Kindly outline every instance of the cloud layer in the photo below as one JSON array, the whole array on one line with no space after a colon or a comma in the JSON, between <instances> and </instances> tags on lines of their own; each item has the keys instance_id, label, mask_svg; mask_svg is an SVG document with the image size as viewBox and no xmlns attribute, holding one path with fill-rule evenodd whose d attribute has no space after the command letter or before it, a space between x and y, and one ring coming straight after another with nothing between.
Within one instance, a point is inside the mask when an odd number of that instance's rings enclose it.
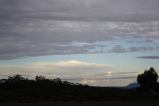
<instances>
[{"instance_id":1,"label":"cloud layer","mask_svg":"<svg viewBox=\"0 0 159 106\"><path fill-rule=\"evenodd\" d=\"M110 65L104 64L100 64L85 62L73 60L71 60L69 61L51 62L39 62L33 63L26 65L1 65L0 68L1 75L7 75L20 74L33 76L41 74L41 75L45 75L49 77L50 76L64 78L74 78L89 77L89 75L96 75L98 73L107 73L107 71L111 71L113 67Z\"/></svg>"},{"instance_id":2,"label":"cloud layer","mask_svg":"<svg viewBox=\"0 0 159 106\"><path fill-rule=\"evenodd\" d=\"M137 58L144 59L153 59L151 60L155 59L159 59L159 56L140 56Z\"/></svg>"},{"instance_id":3,"label":"cloud layer","mask_svg":"<svg viewBox=\"0 0 159 106\"><path fill-rule=\"evenodd\" d=\"M100 86L124 86L130 83L131 82L135 81L137 74L137 72L118 72L114 70L114 66L106 64L100 64L87 62L74 60L70 60L68 61L50 62L37 62L25 65L19 65L21 64L15 65L0 65L0 77L3 78L17 74L20 74L28 78L33 78L37 75L43 75L47 77L48 78L54 79L55 78L61 78L61 79L76 83L89 84L89 85Z\"/></svg>"},{"instance_id":4,"label":"cloud layer","mask_svg":"<svg viewBox=\"0 0 159 106\"><path fill-rule=\"evenodd\" d=\"M117 0L81 0L77 1L73 0L29 0L25 1L19 0L0 0L0 39L0 60L12 59L31 56L55 55L72 54L94 53L101 52L100 49L102 49L101 45L97 45L97 43L103 41L107 43L103 46L108 46L109 42L115 43L115 38L119 38L123 39L128 38L135 38L134 40L141 38L144 40L152 41L156 40L159 41L159 13L158 15L159 6L158 8L159 0ZM145 45L139 50L133 47L131 51L143 51L141 50L151 51L151 49ZM114 46L109 45L113 52L121 52L120 47L118 50L114 50ZM85 43L85 45L72 45L73 42Z\"/></svg>"}]
</instances>

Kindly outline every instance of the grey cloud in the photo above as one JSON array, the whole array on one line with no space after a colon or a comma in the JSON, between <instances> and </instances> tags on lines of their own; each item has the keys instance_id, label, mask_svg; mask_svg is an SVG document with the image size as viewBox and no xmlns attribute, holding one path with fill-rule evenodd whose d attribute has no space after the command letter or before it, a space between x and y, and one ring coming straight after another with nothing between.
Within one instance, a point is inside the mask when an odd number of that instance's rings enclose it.
<instances>
[{"instance_id":1,"label":"grey cloud","mask_svg":"<svg viewBox=\"0 0 159 106\"><path fill-rule=\"evenodd\" d=\"M136 46L128 47L124 47L121 45L117 45L113 47L112 46L111 50L110 50L107 52L114 53L120 53L133 52L139 52L148 51L152 51L157 50L153 47L148 47L144 46L146 47L142 46Z\"/></svg>"},{"instance_id":2,"label":"grey cloud","mask_svg":"<svg viewBox=\"0 0 159 106\"><path fill-rule=\"evenodd\" d=\"M121 74L125 75L129 74L129 75L133 74L137 74L139 72L115 72L111 74L118 74L123 75Z\"/></svg>"},{"instance_id":3,"label":"grey cloud","mask_svg":"<svg viewBox=\"0 0 159 106\"><path fill-rule=\"evenodd\" d=\"M2 13L9 13L13 13L8 16L12 16L13 18L17 17L15 16L16 14L18 19L18 17L23 18L31 18L49 20L47 19L56 20L65 20L90 21L96 21L94 20L103 21L126 21L131 22L152 21L156 20L155 21L159 19L158 11L158 7L159 1L155 0L150 0L152 1L146 0L139 0L141 1L135 0L117 0L119 1L113 0L82 0L78 1L70 0L64 1L66 0L47 0L45 1L41 0L25 1L15 0L11 1L7 0L1 0L1 4L3 11ZM6 15L7 18L7 14Z\"/></svg>"},{"instance_id":4,"label":"grey cloud","mask_svg":"<svg viewBox=\"0 0 159 106\"><path fill-rule=\"evenodd\" d=\"M86 78L86 80L116 80L129 79L135 79L136 77L137 76L133 76L131 77L119 77L105 78L98 78L94 79L90 78ZM67 80L67 81L71 80L72 81L77 81L85 79L83 78L65 78L62 80Z\"/></svg>"},{"instance_id":5,"label":"grey cloud","mask_svg":"<svg viewBox=\"0 0 159 106\"><path fill-rule=\"evenodd\" d=\"M31 42L26 43L24 42L22 43L13 43L13 44L11 43L7 43L0 46L0 59L5 60L25 57L36 56L52 55L56 55L73 54L78 54L91 53L90 50L91 48L92 50L93 46L83 46L77 47L72 45L71 47L71 45L61 46L56 44L48 43L29 44L27 44Z\"/></svg>"},{"instance_id":6,"label":"grey cloud","mask_svg":"<svg viewBox=\"0 0 159 106\"><path fill-rule=\"evenodd\" d=\"M32 0L34 1L29 0L25 1L17 0L9 1L11 0L1 0L0 4L1 8L1 15L2 15L1 19L7 20L9 19L28 20L26 19L32 20L36 19L49 20L73 21L114 21L135 22L154 21L158 21L159 19L158 11L159 7L158 8L159 1L155 0L150 0L152 1L146 0L139 0L141 1L135 0L117 0L119 1L113 0L82 0L78 1L70 0L44 0L46 1L40 0Z\"/></svg>"},{"instance_id":7,"label":"grey cloud","mask_svg":"<svg viewBox=\"0 0 159 106\"><path fill-rule=\"evenodd\" d=\"M159 0L117 0L81 0L77 1L73 0L25 0L0 0L0 55L0 59L11 59L30 56L52 55L61 54L69 54L88 53L92 53L91 51L95 49L99 45L95 45L92 43L103 41L112 41L113 43L114 38L118 37L122 38L130 36L135 36L137 35L144 38L153 39L159 39L158 31L159 29L159 17L158 13L159 7L158 8ZM154 48L130 48L128 51L121 47L115 47L110 51L115 52L139 51L150 50ZM85 42L91 44L78 47L74 45L69 45L70 43L75 41L76 42ZM55 44L68 45L64 47Z\"/></svg>"},{"instance_id":8,"label":"grey cloud","mask_svg":"<svg viewBox=\"0 0 159 106\"><path fill-rule=\"evenodd\" d=\"M155 49L152 47L130 47L129 50L129 52L133 52L144 51L153 51Z\"/></svg>"},{"instance_id":9,"label":"grey cloud","mask_svg":"<svg viewBox=\"0 0 159 106\"><path fill-rule=\"evenodd\" d=\"M151 60L155 59L159 59L159 56L140 56L136 58L145 59L153 59Z\"/></svg>"},{"instance_id":10,"label":"grey cloud","mask_svg":"<svg viewBox=\"0 0 159 106\"><path fill-rule=\"evenodd\" d=\"M109 52L118 53L122 53L127 52L125 51L127 50L120 45L116 45L118 46L114 46Z\"/></svg>"}]
</instances>

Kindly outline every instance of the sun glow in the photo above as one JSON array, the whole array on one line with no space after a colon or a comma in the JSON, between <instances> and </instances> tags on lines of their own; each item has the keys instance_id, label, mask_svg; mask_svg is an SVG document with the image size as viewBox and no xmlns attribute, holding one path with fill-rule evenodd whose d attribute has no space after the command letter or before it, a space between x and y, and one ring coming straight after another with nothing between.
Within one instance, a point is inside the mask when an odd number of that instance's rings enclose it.
<instances>
[{"instance_id":1,"label":"sun glow","mask_svg":"<svg viewBox=\"0 0 159 106\"><path fill-rule=\"evenodd\" d=\"M111 71L107 71L106 74L106 76L112 76L112 72Z\"/></svg>"}]
</instances>

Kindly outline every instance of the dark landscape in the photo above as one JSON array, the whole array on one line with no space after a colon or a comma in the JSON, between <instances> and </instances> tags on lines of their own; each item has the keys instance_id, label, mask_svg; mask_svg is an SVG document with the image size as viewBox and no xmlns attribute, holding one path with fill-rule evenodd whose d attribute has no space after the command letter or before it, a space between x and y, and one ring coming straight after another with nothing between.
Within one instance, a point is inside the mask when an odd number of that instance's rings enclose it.
<instances>
[{"instance_id":1,"label":"dark landscape","mask_svg":"<svg viewBox=\"0 0 159 106\"><path fill-rule=\"evenodd\" d=\"M53 79L47 79L43 76L38 76L33 80L25 78L24 78L20 75L11 76L6 79L1 79L0 82L0 101L2 105L8 105L20 103L19 105L24 105L25 102L27 106L28 106L44 104L47 106L52 105L61 105L65 104L74 105L78 104L79 105L86 105L91 103L92 105L93 106L97 104L106 105L118 105L116 104L129 105L127 104L135 105L146 104L145 106L149 105L152 103L155 105L159 104L158 103L159 97L158 93L159 87L158 81L157 83L158 76L154 68L150 68L150 69L145 71L144 73L137 76L137 80L140 86L138 87L130 87L132 88L124 87L99 87L84 85L76 83L76 84L65 81L63 81L59 78Z\"/></svg>"},{"instance_id":2,"label":"dark landscape","mask_svg":"<svg viewBox=\"0 0 159 106\"><path fill-rule=\"evenodd\" d=\"M142 105L147 106L158 106L159 104L159 102L157 101L115 101L109 102L111 101L103 102L96 102L92 101L94 102L57 102L41 103L1 103L0 105L3 106L144 106Z\"/></svg>"}]
</instances>

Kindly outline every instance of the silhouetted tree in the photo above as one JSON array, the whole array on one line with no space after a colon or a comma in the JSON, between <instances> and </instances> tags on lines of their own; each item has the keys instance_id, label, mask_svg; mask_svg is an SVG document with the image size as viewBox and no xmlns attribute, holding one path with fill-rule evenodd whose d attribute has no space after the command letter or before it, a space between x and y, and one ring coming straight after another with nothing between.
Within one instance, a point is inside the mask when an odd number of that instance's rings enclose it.
<instances>
[{"instance_id":1,"label":"silhouetted tree","mask_svg":"<svg viewBox=\"0 0 159 106\"><path fill-rule=\"evenodd\" d=\"M16 75L12 77L11 76L7 79L10 81L14 81L12 82L16 81L19 81L24 80L26 79L21 76L23 75Z\"/></svg>"},{"instance_id":2,"label":"silhouetted tree","mask_svg":"<svg viewBox=\"0 0 159 106\"><path fill-rule=\"evenodd\" d=\"M139 83L141 88L145 90L148 90L155 89L155 88L157 84L158 76L154 68L152 66L149 70L145 70L145 72L141 74L139 74L137 78L137 82Z\"/></svg>"},{"instance_id":3,"label":"silhouetted tree","mask_svg":"<svg viewBox=\"0 0 159 106\"><path fill-rule=\"evenodd\" d=\"M62 80L59 78L57 78L53 80L55 83L62 83Z\"/></svg>"},{"instance_id":4,"label":"silhouetted tree","mask_svg":"<svg viewBox=\"0 0 159 106\"><path fill-rule=\"evenodd\" d=\"M40 75L41 76L36 76L35 79L35 81L41 81L47 79L45 77Z\"/></svg>"}]
</instances>

